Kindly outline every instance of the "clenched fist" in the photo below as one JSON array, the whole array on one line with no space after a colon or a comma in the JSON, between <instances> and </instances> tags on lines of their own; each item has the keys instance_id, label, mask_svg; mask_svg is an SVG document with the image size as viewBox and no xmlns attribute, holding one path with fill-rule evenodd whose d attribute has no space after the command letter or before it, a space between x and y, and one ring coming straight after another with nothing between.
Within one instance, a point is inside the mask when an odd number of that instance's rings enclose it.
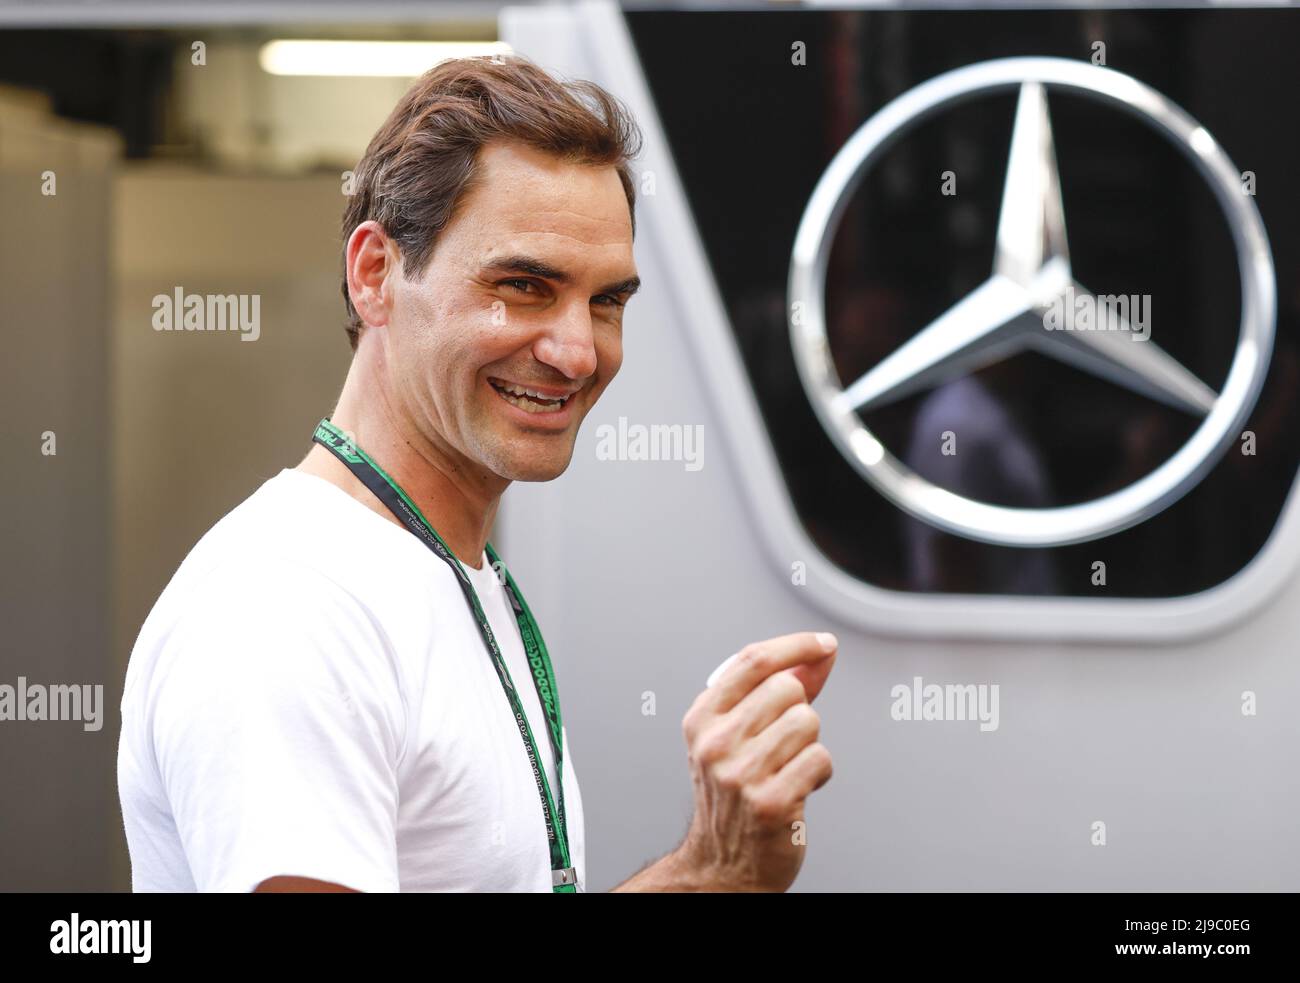
<instances>
[{"instance_id":1,"label":"clenched fist","mask_svg":"<svg viewBox=\"0 0 1300 983\"><path fill-rule=\"evenodd\" d=\"M715 681L694 702L682 720L695 794L695 814L686 837L674 856L678 864L694 873L693 882L706 889L729 891L783 891L792 884L802 864L805 847L796 841L794 824L803 819L805 798L826 783L833 773L830 753L819 741L821 719L810 703L820 692L834 664L837 640L830 634L804 632L750 644L733 657Z\"/></svg>"}]
</instances>

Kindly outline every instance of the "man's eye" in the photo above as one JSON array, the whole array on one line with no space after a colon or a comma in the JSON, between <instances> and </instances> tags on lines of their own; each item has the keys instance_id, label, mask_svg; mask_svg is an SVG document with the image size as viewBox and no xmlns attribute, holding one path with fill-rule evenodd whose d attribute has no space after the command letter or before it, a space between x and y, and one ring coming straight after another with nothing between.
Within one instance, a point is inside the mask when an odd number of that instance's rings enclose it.
<instances>
[{"instance_id":1,"label":"man's eye","mask_svg":"<svg viewBox=\"0 0 1300 983\"><path fill-rule=\"evenodd\" d=\"M612 295L599 295L593 299L593 302L605 306L622 307L625 303Z\"/></svg>"},{"instance_id":2,"label":"man's eye","mask_svg":"<svg viewBox=\"0 0 1300 983\"><path fill-rule=\"evenodd\" d=\"M511 279L502 281L502 285L509 286L522 292L527 292L535 286L531 281L520 279Z\"/></svg>"}]
</instances>

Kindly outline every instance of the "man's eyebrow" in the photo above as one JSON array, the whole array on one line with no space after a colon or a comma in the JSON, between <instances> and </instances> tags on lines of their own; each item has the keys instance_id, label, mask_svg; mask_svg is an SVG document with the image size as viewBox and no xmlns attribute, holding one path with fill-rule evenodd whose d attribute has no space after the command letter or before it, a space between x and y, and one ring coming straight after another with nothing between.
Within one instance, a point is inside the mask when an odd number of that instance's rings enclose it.
<instances>
[{"instance_id":1,"label":"man's eyebrow","mask_svg":"<svg viewBox=\"0 0 1300 983\"><path fill-rule=\"evenodd\" d=\"M524 255L515 255L492 259L486 262L483 267L485 271L506 272L520 272L557 282L566 283L571 280L568 274L539 260Z\"/></svg>"},{"instance_id":2,"label":"man's eyebrow","mask_svg":"<svg viewBox=\"0 0 1300 983\"><path fill-rule=\"evenodd\" d=\"M627 293L629 297L637 292L641 285L640 277L634 276L621 281L608 285L599 289L597 293L604 294L610 294L614 295Z\"/></svg>"},{"instance_id":3,"label":"man's eyebrow","mask_svg":"<svg viewBox=\"0 0 1300 983\"><path fill-rule=\"evenodd\" d=\"M510 255L489 260L484 265L484 270L504 273L518 272L561 283L569 283L572 279L569 274L540 260L522 255ZM597 294L635 294L642 284L638 275L598 288Z\"/></svg>"}]
</instances>

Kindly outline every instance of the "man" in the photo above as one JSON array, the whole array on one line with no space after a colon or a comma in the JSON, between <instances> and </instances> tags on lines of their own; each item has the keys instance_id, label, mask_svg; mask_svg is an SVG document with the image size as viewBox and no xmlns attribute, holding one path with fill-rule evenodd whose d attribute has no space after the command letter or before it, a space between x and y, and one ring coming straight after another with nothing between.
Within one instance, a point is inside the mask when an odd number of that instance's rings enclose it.
<instances>
[{"instance_id":1,"label":"man","mask_svg":"<svg viewBox=\"0 0 1300 983\"><path fill-rule=\"evenodd\" d=\"M586 884L582 804L546 648L521 592L486 542L502 494L512 481L549 481L567 469L581 421L620 368L622 311L639 284L633 257L633 157L639 134L620 104L592 84L562 84L523 59L460 59L435 66L407 93L367 148L344 219L344 288L354 357L339 402L299 467L282 471L212 528L188 556L149 615L132 653L123 698L118 774L135 890L269 891L579 890ZM696 798L696 815L681 845L619 886L627 890L784 890L797 875L804 848L796 830L806 797L830 778L831 764L811 706L834 662L834 637L804 632L748 646L694 702L683 722Z\"/></svg>"}]
</instances>

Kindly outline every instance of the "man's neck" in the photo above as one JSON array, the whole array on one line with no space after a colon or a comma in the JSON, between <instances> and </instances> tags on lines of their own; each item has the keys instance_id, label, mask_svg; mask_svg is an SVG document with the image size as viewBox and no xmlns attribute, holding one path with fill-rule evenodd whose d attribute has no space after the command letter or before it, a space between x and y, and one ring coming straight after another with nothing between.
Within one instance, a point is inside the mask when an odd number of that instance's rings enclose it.
<instances>
[{"instance_id":1,"label":"man's neck","mask_svg":"<svg viewBox=\"0 0 1300 983\"><path fill-rule=\"evenodd\" d=\"M385 395L377 395L376 374L360 364L362 353L358 352L331 422L350 436L405 492L461 562L478 570L501 497L509 481L466 462L463 457L439 446L396 414ZM295 470L326 479L378 514L404 529L402 523L332 452L315 443ZM357 398L359 392L366 392L366 399Z\"/></svg>"}]
</instances>

